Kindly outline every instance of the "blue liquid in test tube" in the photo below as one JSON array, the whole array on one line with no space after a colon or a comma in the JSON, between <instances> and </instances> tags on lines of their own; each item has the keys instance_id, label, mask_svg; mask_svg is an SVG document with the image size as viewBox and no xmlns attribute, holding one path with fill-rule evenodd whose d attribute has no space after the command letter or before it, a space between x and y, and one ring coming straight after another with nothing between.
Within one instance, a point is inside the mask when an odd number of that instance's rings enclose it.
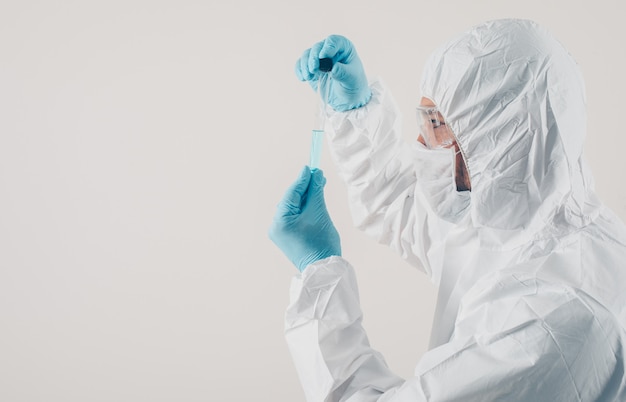
<instances>
[{"instance_id":1,"label":"blue liquid in test tube","mask_svg":"<svg viewBox=\"0 0 626 402\"><path fill-rule=\"evenodd\" d=\"M310 161L309 165L311 169L319 169L322 149L324 132L326 121L326 106L329 94L330 80L328 73L332 68L332 59L320 59L320 69L323 73L319 79L318 84L318 89L321 101L317 115L317 127L312 132L312 139L310 153Z\"/></svg>"},{"instance_id":2,"label":"blue liquid in test tube","mask_svg":"<svg viewBox=\"0 0 626 402\"><path fill-rule=\"evenodd\" d=\"M321 153L323 143L323 139L324 131L322 130L312 130L312 138L310 154L310 161L309 165L311 169L318 169L320 165Z\"/></svg>"}]
</instances>

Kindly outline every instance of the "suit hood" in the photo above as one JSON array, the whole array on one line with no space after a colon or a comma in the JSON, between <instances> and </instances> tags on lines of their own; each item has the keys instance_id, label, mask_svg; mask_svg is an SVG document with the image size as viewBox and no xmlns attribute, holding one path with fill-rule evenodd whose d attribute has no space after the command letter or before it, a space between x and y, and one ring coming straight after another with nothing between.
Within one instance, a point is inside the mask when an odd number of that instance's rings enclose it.
<instances>
[{"instance_id":1,"label":"suit hood","mask_svg":"<svg viewBox=\"0 0 626 402\"><path fill-rule=\"evenodd\" d=\"M456 137L468 169L472 185L470 211L472 224L478 228L488 228L493 241L518 243L529 238L557 236L584 226L594 219L600 204L594 195L592 178L583 160L583 144L586 132L585 89L579 67L562 45L552 37L548 31L531 21L509 19L486 22L460 35L436 50L427 63L421 85L422 94L438 106Z\"/></svg>"}]
</instances>

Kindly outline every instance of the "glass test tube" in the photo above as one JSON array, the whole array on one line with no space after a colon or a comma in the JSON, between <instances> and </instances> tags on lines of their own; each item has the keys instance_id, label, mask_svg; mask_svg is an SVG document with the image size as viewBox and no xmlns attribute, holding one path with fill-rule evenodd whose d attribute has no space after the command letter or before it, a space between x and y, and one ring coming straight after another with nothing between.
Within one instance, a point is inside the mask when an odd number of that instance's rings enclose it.
<instances>
[{"instance_id":1,"label":"glass test tube","mask_svg":"<svg viewBox=\"0 0 626 402\"><path fill-rule=\"evenodd\" d=\"M323 140L324 130L315 130L315 128L312 132L312 138L310 154L310 161L309 165L311 169L318 169L320 164L322 146L323 144Z\"/></svg>"},{"instance_id":2,"label":"glass test tube","mask_svg":"<svg viewBox=\"0 0 626 402\"><path fill-rule=\"evenodd\" d=\"M320 78L318 84L318 89L321 101L317 115L317 128L312 131L312 138L310 154L310 161L309 165L311 169L318 169L320 164L326 118L326 106L328 94L329 82L330 78L326 72Z\"/></svg>"}]
</instances>

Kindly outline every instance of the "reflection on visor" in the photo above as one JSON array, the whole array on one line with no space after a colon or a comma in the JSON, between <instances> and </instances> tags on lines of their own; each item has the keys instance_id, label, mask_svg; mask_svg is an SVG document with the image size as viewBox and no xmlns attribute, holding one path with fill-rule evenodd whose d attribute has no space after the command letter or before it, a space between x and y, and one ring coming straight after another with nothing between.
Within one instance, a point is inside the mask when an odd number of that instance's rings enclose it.
<instances>
[{"instance_id":1,"label":"reflection on visor","mask_svg":"<svg viewBox=\"0 0 626 402\"><path fill-rule=\"evenodd\" d=\"M422 137L423 137L427 147L431 149L450 147L454 142L454 136L444 120L441 114L436 107L427 107L421 106L416 108L416 112L418 121L418 128Z\"/></svg>"}]
</instances>

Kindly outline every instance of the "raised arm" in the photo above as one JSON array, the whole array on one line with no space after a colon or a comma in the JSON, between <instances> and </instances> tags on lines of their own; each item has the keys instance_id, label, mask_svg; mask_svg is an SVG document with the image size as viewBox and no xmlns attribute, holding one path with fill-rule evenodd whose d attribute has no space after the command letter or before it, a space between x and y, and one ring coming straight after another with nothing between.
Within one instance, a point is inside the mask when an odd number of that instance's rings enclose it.
<instances>
[{"instance_id":1,"label":"raised arm","mask_svg":"<svg viewBox=\"0 0 626 402\"><path fill-rule=\"evenodd\" d=\"M329 86L328 91L322 89L320 93L329 93L326 130L331 153L348 188L351 209L355 225L376 239L380 243L388 245L410 263L433 275L427 256L431 245L439 240L449 223L440 220L433 212L433 206L439 207L458 196L449 190L454 184L453 171L454 155L451 149L428 150L421 143L408 144L401 136L399 112L390 94L379 81L368 83L361 61L352 43L346 38L334 35L306 50L296 64L296 75L303 81L307 81L315 89L322 84ZM331 72L319 71L321 58L330 58L333 64ZM322 74L329 74L329 79L321 80ZM461 196L470 199L466 193Z\"/></svg>"}]
</instances>

